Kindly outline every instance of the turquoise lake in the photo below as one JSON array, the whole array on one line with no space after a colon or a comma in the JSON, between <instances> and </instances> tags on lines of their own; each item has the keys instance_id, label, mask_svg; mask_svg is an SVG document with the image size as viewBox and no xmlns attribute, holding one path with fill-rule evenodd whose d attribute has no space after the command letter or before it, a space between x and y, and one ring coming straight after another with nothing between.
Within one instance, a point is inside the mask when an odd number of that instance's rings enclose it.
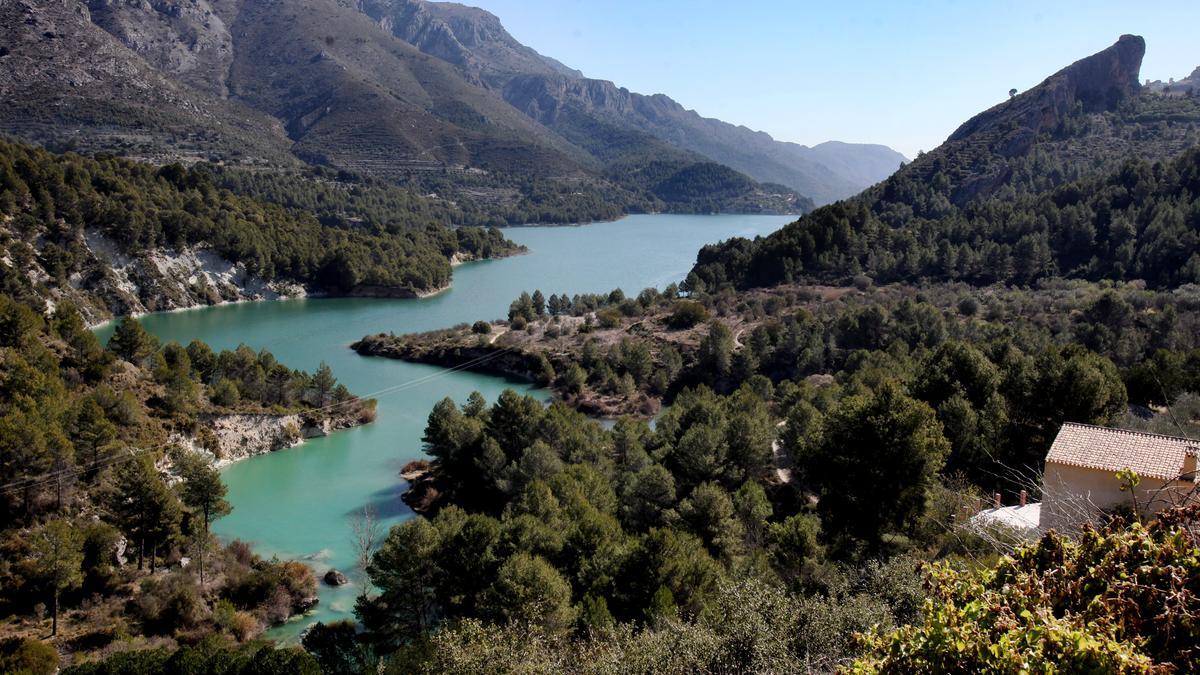
<instances>
[{"instance_id":1,"label":"turquoise lake","mask_svg":"<svg viewBox=\"0 0 1200 675\"><path fill-rule=\"evenodd\" d=\"M400 384L404 387L378 397L378 420L373 424L312 440L300 447L243 460L223 470L234 512L213 525L220 538L248 540L260 555L307 560L319 575L332 566L346 573L353 583L336 589L321 584L320 604L309 616L272 630L268 636L289 641L311 622L353 618L353 605L364 579L353 561L350 520L369 505L387 526L413 515L399 498L407 484L397 476L401 465L422 455L420 440L429 410L446 395L460 402L477 389L491 402L507 387L546 396L528 384L434 367L359 356L347 347L366 333L424 331L469 321L504 317L510 302L524 290L541 289L545 295L605 292L620 287L630 296L647 287L661 288L686 276L701 246L732 237L766 235L795 218L779 216L730 216L638 215L610 222L572 226L509 228L505 235L531 249L528 255L464 265L455 269L452 289L422 300L310 299L238 304L145 316L144 326L165 341L204 340L215 348L234 348L241 344L268 349L289 366L313 371L323 360L355 394L365 396Z\"/></svg>"}]
</instances>

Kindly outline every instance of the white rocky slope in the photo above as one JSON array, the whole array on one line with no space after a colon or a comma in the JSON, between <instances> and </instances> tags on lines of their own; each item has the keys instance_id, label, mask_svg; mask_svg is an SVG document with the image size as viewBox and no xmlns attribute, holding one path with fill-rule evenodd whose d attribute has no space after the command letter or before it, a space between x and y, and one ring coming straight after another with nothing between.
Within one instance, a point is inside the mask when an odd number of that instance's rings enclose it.
<instances>
[{"instance_id":1,"label":"white rocky slope","mask_svg":"<svg viewBox=\"0 0 1200 675\"><path fill-rule=\"evenodd\" d=\"M97 325L116 316L143 314L233 302L305 296L305 288L295 283L268 283L248 273L242 262L235 264L204 248L157 248L136 256L125 254L117 243L97 230L88 230L81 243L92 259L85 272L72 275L65 285L43 283L53 276L35 260L30 269L9 271L26 274L37 284L49 310L62 300L69 300L78 306L85 320L91 325ZM0 259L0 263L12 268L15 264L9 259Z\"/></svg>"}]
</instances>

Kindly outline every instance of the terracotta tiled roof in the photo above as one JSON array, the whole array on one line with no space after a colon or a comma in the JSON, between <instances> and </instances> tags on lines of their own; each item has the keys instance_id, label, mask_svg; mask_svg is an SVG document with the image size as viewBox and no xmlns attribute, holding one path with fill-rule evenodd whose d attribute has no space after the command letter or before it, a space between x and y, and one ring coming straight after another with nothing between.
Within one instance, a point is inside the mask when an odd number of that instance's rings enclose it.
<instances>
[{"instance_id":1,"label":"terracotta tiled roof","mask_svg":"<svg viewBox=\"0 0 1200 675\"><path fill-rule=\"evenodd\" d=\"M1197 441L1171 436L1073 423L1067 423L1062 426L1046 458L1046 462L1078 467L1115 471L1130 468L1137 472L1139 476L1160 479L1174 479L1184 472L1185 458L1190 454L1194 456L1200 451Z\"/></svg>"}]
</instances>

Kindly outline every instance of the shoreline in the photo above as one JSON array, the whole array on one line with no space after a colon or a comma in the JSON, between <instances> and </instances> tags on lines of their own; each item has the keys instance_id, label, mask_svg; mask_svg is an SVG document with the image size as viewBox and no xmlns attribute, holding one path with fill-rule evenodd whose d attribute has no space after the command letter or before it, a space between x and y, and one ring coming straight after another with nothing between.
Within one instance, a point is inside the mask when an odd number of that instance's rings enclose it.
<instances>
[{"instance_id":1,"label":"shoreline","mask_svg":"<svg viewBox=\"0 0 1200 675\"><path fill-rule=\"evenodd\" d=\"M322 418L307 424L302 411L281 414L266 412L245 412L211 413L198 422L213 434L209 441L218 443L217 451L205 446L197 434L173 434L171 441L186 450L206 457L211 465L220 470L246 459L304 446L310 440L327 436L337 432L365 426L375 421L375 399L360 400L357 406L341 414Z\"/></svg>"},{"instance_id":2,"label":"shoreline","mask_svg":"<svg viewBox=\"0 0 1200 675\"><path fill-rule=\"evenodd\" d=\"M499 230L516 229L530 229L560 227L582 227L590 225L612 223L620 221L633 216L643 216L712 217L719 216L776 217L799 218L807 214L804 212L774 213L724 211L713 213L685 213L666 211L647 211L640 212L625 213L612 218L604 219L597 219L585 221L511 224L496 226Z\"/></svg>"},{"instance_id":3,"label":"shoreline","mask_svg":"<svg viewBox=\"0 0 1200 675\"><path fill-rule=\"evenodd\" d=\"M265 297L253 298L241 298L234 300L224 300L211 304L198 304L154 311L138 312L112 317L99 322L85 325L86 329L94 332L127 318L139 319L146 316L161 314L179 313L229 305L286 301L323 296L305 292L292 295L282 295L272 298Z\"/></svg>"},{"instance_id":4,"label":"shoreline","mask_svg":"<svg viewBox=\"0 0 1200 675\"><path fill-rule=\"evenodd\" d=\"M101 330L126 318L140 319L145 316L193 311L230 305L256 303L276 302L305 299L371 298L378 299L419 300L431 298L453 289L453 277L449 282L439 287L421 290L380 287L380 292L376 293L361 292L335 293L320 291L311 291L300 286L300 291L293 294L280 293L275 297L246 297L209 304L198 303L193 305L153 311L132 313L113 317L97 322L84 324L86 329L93 332ZM450 267L455 268L469 264L493 261L529 254L528 247L521 246L519 250L499 256L484 258L460 258L457 253L449 259Z\"/></svg>"}]
</instances>

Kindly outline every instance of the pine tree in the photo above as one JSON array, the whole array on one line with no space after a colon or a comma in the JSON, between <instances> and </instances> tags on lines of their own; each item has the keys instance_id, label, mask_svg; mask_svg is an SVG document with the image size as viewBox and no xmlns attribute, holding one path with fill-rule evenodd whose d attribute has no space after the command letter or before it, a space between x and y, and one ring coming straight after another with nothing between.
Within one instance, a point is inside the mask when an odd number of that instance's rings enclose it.
<instances>
[{"instance_id":1,"label":"pine tree","mask_svg":"<svg viewBox=\"0 0 1200 675\"><path fill-rule=\"evenodd\" d=\"M52 636L56 636L59 613L59 597L62 592L81 585L83 579L82 566L84 558L82 533L65 520L52 520L35 531L31 539L31 560L52 596Z\"/></svg>"},{"instance_id":2,"label":"pine tree","mask_svg":"<svg viewBox=\"0 0 1200 675\"><path fill-rule=\"evenodd\" d=\"M151 545L151 569L154 565L154 559L158 544L166 542L170 537L178 532L181 515L178 501L154 466L149 457L139 456L125 463L118 472L111 504L111 509L120 527L138 546L138 569L142 570L147 547Z\"/></svg>"},{"instance_id":3,"label":"pine tree","mask_svg":"<svg viewBox=\"0 0 1200 675\"><path fill-rule=\"evenodd\" d=\"M157 350L158 346L158 339L146 331L139 321L131 317L126 317L118 325L108 343L107 348L119 357L132 363L139 363Z\"/></svg>"},{"instance_id":4,"label":"pine tree","mask_svg":"<svg viewBox=\"0 0 1200 675\"><path fill-rule=\"evenodd\" d=\"M204 530L200 534L199 560L200 582L204 584L205 562L204 555L208 547L211 522L230 513L233 508L225 499L227 489L220 477L219 473L203 456L193 453L179 452L175 459L175 466L182 480L179 489L180 497L185 505L201 516Z\"/></svg>"},{"instance_id":5,"label":"pine tree","mask_svg":"<svg viewBox=\"0 0 1200 675\"><path fill-rule=\"evenodd\" d=\"M331 394L337 384L337 382L328 364L322 361L312 379L313 386L316 392L316 403L317 407L323 407L329 404Z\"/></svg>"}]
</instances>

